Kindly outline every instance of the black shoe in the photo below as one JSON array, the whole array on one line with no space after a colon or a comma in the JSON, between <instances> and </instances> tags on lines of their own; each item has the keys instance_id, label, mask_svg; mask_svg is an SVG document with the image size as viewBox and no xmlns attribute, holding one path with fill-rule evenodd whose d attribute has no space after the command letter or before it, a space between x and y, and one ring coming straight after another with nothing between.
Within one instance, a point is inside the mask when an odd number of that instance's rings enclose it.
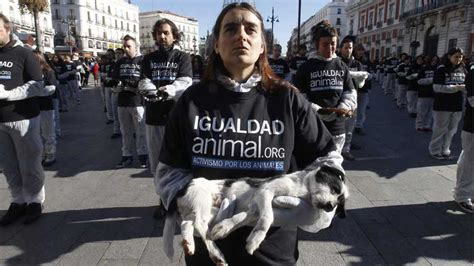
<instances>
[{"instance_id":1,"label":"black shoe","mask_svg":"<svg viewBox=\"0 0 474 266\"><path fill-rule=\"evenodd\" d=\"M138 158L140 163L140 167L143 168L147 168L148 157L145 153L145 155L138 155Z\"/></svg>"},{"instance_id":2,"label":"black shoe","mask_svg":"<svg viewBox=\"0 0 474 266\"><path fill-rule=\"evenodd\" d=\"M352 143L350 147L351 149L356 150L361 150L362 147L356 144Z\"/></svg>"},{"instance_id":3,"label":"black shoe","mask_svg":"<svg viewBox=\"0 0 474 266\"><path fill-rule=\"evenodd\" d=\"M163 219L166 215L166 210L163 206L163 204L159 205L158 205L154 211L153 216L154 219L159 220Z\"/></svg>"},{"instance_id":4,"label":"black shoe","mask_svg":"<svg viewBox=\"0 0 474 266\"><path fill-rule=\"evenodd\" d=\"M341 154L345 160L352 161L356 160L355 159L355 157L349 152L342 152Z\"/></svg>"},{"instance_id":5,"label":"black shoe","mask_svg":"<svg viewBox=\"0 0 474 266\"><path fill-rule=\"evenodd\" d=\"M33 223L41 217L42 211L42 204L38 203L31 203L26 206L26 213L25 218L23 222L23 224L27 225Z\"/></svg>"},{"instance_id":6,"label":"black shoe","mask_svg":"<svg viewBox=\"0 0 474 266\"><path fill-rule=\"evenodd\" d=\"M111 120L107 120L106 124L109 125L107 124L111 124L115 121Z\"/></svg>"},{"instance_id":7,"label":"black shoe","mask_svg":"<svg viewBox=\"0 0 474 266\"><path fill-rule=\"evenodd\" d=\"M132 165L133 161L133 157L131 156L123 156L121 160L117 165L116 168L122 168L127 167L131 165Z\"/></svg>"},{"instance_id":8,"label":"black shoe","mask_svg":"<svg viewBox=\"0 0 474 266\"><path fill-rule=\"evenodd\" d=\"M9 225L13 223L20 218L25 214L26 208L27 205L25 203L21 204L15 203L11 203L8 210L7 211L0 220L0 226L5 226Z\"/></svg>"},{"instance_id":9,"label":"black shoe","mask_svg":"<svg viewBox=\"0 0 474 266\"><path fill-rule=\"evenodd\" d=\"M357 126L354 130L354 134L355 133L359 135L365 135L365 133L362 128L358 127Z\"/></svg>"},{"instance_id":10,"label":"black shoe","mask_svg":"<svg viewBox=\"0 0 474 266\"><path fill-rule=\"evenodd\" d=\"M121 136L121 134L119 133L116 133L112 134L110 138L113 139L120 138Z\"/></svg>"}]
</instances>

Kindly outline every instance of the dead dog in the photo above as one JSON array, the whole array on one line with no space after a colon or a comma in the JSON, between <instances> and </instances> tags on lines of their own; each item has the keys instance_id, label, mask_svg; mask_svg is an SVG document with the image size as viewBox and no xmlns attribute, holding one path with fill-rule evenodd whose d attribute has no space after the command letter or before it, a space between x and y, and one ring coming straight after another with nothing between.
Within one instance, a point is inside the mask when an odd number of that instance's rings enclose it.
<instances>
[{"instance_id":1,"label":"dead dog","mask_svg":"<svg viewBox=\"0 0 474 266\"><path fill-rule=\"evenodd\" d=\"M178 214L182 220L181 224L182 244L184 251L187 255L193 255L195 248L193 235L195 229L198 236L202 238L207 248L212 261L218 265L226 264L225 258L213 240L223 238L236 229L245 225L255 225L247 240L246 249L251 255L258 248L272 225L281 227L282 223L275 214L271 204L274 198L280 196L288 196L300 198L309 203L312 207L322 209L328 212L333 211L336 207L336 213L340 218L345 218L345 201L348 196L348 190L344 182L344 174L338 170L327 166L315 168L264 179L246 178L231 180L208 180L204 178L193 179L186 188L176 196L174 208L170 206L165 223L163 236L165 253L171 260L173 256L173 240ZM235 196L235 215L221 221L213 226L211 233L209 230L223 200ZM299 221L291 221L297 227Z\"/></svg>"}]
</instances>

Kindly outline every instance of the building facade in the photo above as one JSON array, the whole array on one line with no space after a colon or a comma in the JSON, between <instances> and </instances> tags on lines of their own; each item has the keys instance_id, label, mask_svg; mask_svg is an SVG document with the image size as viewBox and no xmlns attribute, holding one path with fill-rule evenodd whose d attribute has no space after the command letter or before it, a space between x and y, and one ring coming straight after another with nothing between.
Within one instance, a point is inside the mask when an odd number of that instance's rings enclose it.
<instances>
[{"instance_id":1,"label":"building facade","mask_svg":"<svg viewBox=\"0 0 474 266\"><path fill-rule=\"evenodd\" d=\"M131 4L129 1L123 0L51 0L51 11L54 29L56 30L55 41L58 45L57 50L66 48L77 47L80 51L86 55L96 55L104 53L109 48L114 49L122 47L122 38L127 34L135 38L139 44L140 42L139 35L138 6Z\"/></svg>"},{"instance_id":2,"label":"building facade","mask_svg":"<svg viewBox=\"0 0 474 266\"><path fill-rule=\"evenodd\" d=\"M333 0L327 4L312 16L300 25L300 44L305 44L309 50L314 49L314 45L311 40L311 30L313 26L320 22L324 20L328 21L331 25L335 27L338 33L338 35L343 37L348 34L347 23L347 17L346 13L347 1L345 0ZM298 31L296 27L292 33L292 34L288 43L288 50L290 53L297 50L297 38Z\"/></svg>"},{"instance_id":3,"label":"building facade","mask_svg":"<svg viewBox=\"0 0 474 266\"><path fill-rule=\"evenodd\" d=\"M142 53L148 53L155 50L155 42L152 35L153 27L157 20L164 18L168 19L175 23L181 34L181 41L179 45L183 51L192 54L200 54L199 47L200 42L199 33L199 23L196 19L175 14L168 11L152 11L150 12L144 12L139 14L140 36L142 43L141 47Z\"/></svg>"},{"instance_id":4,"label":"building facade","mask_svg":"<svg viewBox=\"0 0 474 266\"><path fill-rule=\"evenodd\" d=\"M399 55L403 52L413 56L424 54L443 56L451 47L457 46L462 48L469 54L473 52L474 32L473 28L474 14L473 8L474 1L469 0L352 0L346 9L348 20L349 34L357 36L357 42L362 43L372 59L385 57L391 55Z\"/></svg>"},{"instance_id":5,"label":"building facade","mask_svg":"<svg viewBox=\"0 0 474 266\"><path fill-rule=\"evenodd\" d=\"M35 36L36 31L35 30L34 19L33 15L28 13L22 14L19 9L18 0L4 0L0 2L0 12L8 17L12 23L14 27L13 32L22 38L21 36L31 35ZM53 29L51 15L50 10L39 13L39 27L43 37L44 53L54 53L54 38L55 30Z\"/></svg>"}]
</instances>

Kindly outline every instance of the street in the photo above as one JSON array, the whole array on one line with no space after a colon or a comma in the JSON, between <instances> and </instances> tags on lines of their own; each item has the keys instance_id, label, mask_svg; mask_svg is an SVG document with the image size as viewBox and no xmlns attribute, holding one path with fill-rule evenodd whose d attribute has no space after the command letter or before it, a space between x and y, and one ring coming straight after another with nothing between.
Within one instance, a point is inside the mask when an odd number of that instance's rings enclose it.
<instances>
[{"instance_id":1,"label":"street","mask_svg":"<svg viewBox=\"0 0 474 266\"><path fill-rule=\"evenodd\" d=\"M368 265L405 264L428 265L472 265L474 257L474 216L462 213L453 201L452 192L456 178L456 161L439 161L431 158L428 152L429 133L420 133L415 131L414 121L405 110L397 109L391 97L384 96L379 87L370 92L370 108L367 113L366 136L354 135L354 143L362 146L362 150L353 150L356 161L344 163L350 194L347 219L335 218L331 227L316 234L300 232L299 255L298 265L340 265L355 264ZM46 198L43 216L34 224L27 226L17 223L5 228L0 227L0 264L107 265L171 265L163 252L161 235L164 222L154 220L152 214L157 201L151 173L139 167L137 159L133 168L114 169L120 158L121 139L110 139L113 125L106 125L99 89L88 87L80 92L83 105L73 106L68 113L61 113L61 126L64 134L58 141L57 163L46 170ZM10 196L4 176L0 173L0 216L8 208ZM176 236L175 241L175 257L172 265L184 265L184 258ZM460 133L454 136L452 154L460 155Z\"/></svg>"}]
</instances>

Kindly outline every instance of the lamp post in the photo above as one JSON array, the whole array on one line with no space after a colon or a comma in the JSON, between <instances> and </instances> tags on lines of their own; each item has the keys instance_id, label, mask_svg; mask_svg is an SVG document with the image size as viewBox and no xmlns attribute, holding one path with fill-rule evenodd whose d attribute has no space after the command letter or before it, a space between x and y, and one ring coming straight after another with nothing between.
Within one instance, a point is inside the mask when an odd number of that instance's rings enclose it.
<instances>
[{"instance_id":1,"label":"lamp post","mask_svg":"<svg viewBox=\"0 0 474 266\"><path fill-rule=\"evenodd\" d=\"M197 53L196 47L197 47L196 43L197 41L196 36L194 36L192 42L193 40L193 45L194 51L193 49L195 56Z\"/></svg>"},{"instance_id":2,"label":"lamp post","mask_svg":"<svg viewBox=\"0 0 474 266\"><path fill-rule=\"evenodd\" d=\"M72 54L72 46L73 46L75 41L72 35L71 28L71 27L75 25L75 22L76 18L74 15L70 14L70 15L65 18L67 19L63 19L62 22L62 23L67 25L67 35L65 39L65 43L68 45L70 54Z\"/></svg>"},{"instance_id":3,"label":"lamp post","mask_svg":"<svg viewBox=\"0 0 474 266\"><path fill-rule=\"evenodd\" d=\"M410 44L411 49L412 47L412 57L415 57L416 55L417 48L420 46L420 42L417 40L418 26L424 27L423 26L425 25L423 19L414 19L410 24L411 29L415 28L415 39Z\"/></svg>"},{"instance_id":4,"label":"lamp post","mask_svg":"<svg viewBox=\"0 0 474 266\"><path fill-rule=\"evenodd\" d=\"M271 31L272 37L271 44L271 48L273 51L274 37L274 22L279 22L279 20L278 16L275 16L274 13L274 7L272 7L272 16L267 18L267 22L271 22Z\"/></svg>"}]
</instances>

